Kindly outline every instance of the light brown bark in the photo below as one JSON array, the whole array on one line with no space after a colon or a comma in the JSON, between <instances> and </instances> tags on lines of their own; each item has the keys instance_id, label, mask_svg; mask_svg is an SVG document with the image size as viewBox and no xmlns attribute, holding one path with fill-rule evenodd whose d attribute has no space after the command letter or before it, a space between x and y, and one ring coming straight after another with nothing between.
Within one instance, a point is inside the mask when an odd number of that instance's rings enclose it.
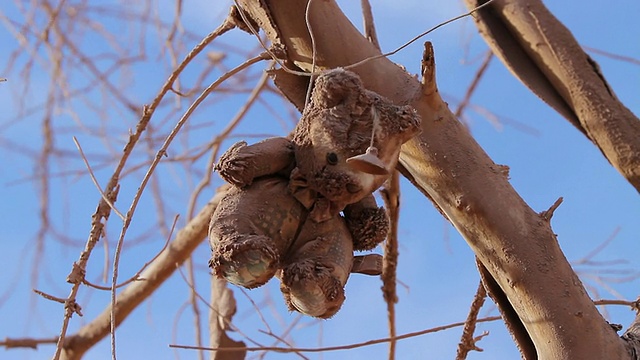
<instances>
[{"instance_id":1,"label":"light brown bark","mask_svg":"<svg viewBox=\"0 0 640 360\"><path fill-rule=\"evenodd\" d=\"M481 34L494 52L511 71L517 77L535 93L565 117L594 143L613 166L640 192L640 120L619 101L601 73L597 63L587 55L568 29L550 13L540 0L499 0L479 11L474 18ZM465 0L468 7L473 8L486 1Z\"/></svg>"},{"instance_id":2,"label":"light brown bark","mask_svg":"<svg viewBox=\"0 0 640 360\"><path fill-rule=\"evenodd\" d=\"M434 78L433 58L424 60L426 80L422 85L412 76L385 58L373 60L351 69L359 75L367 87L399 104L412 104L421 115L423 134L403 146L400 159L405 175L426 195L430 198L460 232L506 297L534 345L538 357L545 359L627 359L623 343L600 315L561 251L547 219L533 211L518 195L503 174L450 111L438 93ZM380 53L355 29L333 1L313 1L308 17L316 39L316 63L319 69L333 68L350 64ZM286 60L307 71L311 68L311 44L305 21L305 1L289 0L254 1L241 0L240 4L265 31L273 43L284 46ZM304 95L296 92L300 84L291 84L288 76L281 76L279 81L286 96L297 104Z\"/></svg>"}]
</instances>

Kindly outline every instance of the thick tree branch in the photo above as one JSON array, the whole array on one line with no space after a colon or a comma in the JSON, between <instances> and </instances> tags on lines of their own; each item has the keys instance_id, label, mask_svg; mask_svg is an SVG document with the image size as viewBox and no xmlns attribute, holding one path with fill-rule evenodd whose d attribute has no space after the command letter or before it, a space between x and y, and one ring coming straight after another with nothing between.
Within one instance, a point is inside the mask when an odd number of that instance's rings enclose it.
<instances>
[{"instance_id":1,"label":"thick tree branch","mask_svg":"<svg viewBox=\"0 0 640 360\"><path fill-rule=\"evenodd\" d=\"M549 225L520 198L503 174L450 111L440 96L434 83L427 80L423 86L413 77L387 59L379 58L353 68L368 88L400 104L412 104L422 117L423 134L403 146L400 161L414 183L433 200L463 236L504 293L532 339L539 357L546 359L612 358L624 359L627 355L622 342L600 315L564 256ZM316 35L316 63L319 69L333 68L351 64L380 53L357 30L342 13L334 1L313 1L308 19ZM311 46L305 21L306 1L286 0L267 0L261 1L241 0L240 4L263 29L274 44L284 46L287 60L308 71L311 67ZM435 74L431 52L427 51L424 74ZM288 99L298 99L300 95L287 92Z\"/></svg>"},{"instance_id":2,"label":"thick tree branch","mask_svg":"<svg viewBox=\"0 0 640 360\"><path fill-rule=\"evenodd\" d=\"M640 192L640 120L620 102L607 83L596 62L587 55L568 29L550 13L540 0L500 0L479 11L475 19L480 32L493 51L502 61L523 83L566 118L593 142L616 169ZM473 8L487 1L465 0L468 7Z\"/></svg>"},{"instance_id":3,"label":"thick tree branch","mask_svg":"<svg viewBox=\"0 0 640 360\"><path fill-rule=\"evenodd\" d=\"M640 312L636 316L636 317L630 326L621 338L626 341L626 347L628 352L632 359L636 360L640 359Z\"/></svg>"}]
</instances>

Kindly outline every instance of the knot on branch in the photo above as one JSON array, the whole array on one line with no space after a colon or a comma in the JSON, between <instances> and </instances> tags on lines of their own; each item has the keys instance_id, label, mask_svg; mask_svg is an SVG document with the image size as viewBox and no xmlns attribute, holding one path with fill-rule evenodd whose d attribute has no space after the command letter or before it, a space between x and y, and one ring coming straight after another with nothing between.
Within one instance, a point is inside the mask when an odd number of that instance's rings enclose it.
<instances>
[{"instance_id":1,"label":"knot on branch","mask_svg":"<svg viewBox=\"0 0 640 360\"><path fill-rule=\"evenodd\" d=\"M488 330L483 332L483 333L475 337L466 339L458 345L458 350L456 360L461 360L466 358L468 352L472 351L483 352L484 350L476 345L476 343L489 334Z\"/></svg>"},{"instance_id":2,"label":"knot on branch","mask_svg":"<svg viewBox=\"0 0 640 360\"><path fill-rule=\"evenodd\" d=\"M80 316L83 316L82 309L80 305L74 300L76 299L67 299L65 302L65 315L70 317L74 312Z\"/></svg>"},{"instance_id":3,"label":"knot on branch","mask_svg":"<svg viewBox=\"0 0 640 360\"><path fill-rule=\"evenodd\" d=\"M79 284L83 282L87 271L76 262L74 262L72 268L72 270L66 279L67 282L73 284Z\"/></svg>"}]
</instances>

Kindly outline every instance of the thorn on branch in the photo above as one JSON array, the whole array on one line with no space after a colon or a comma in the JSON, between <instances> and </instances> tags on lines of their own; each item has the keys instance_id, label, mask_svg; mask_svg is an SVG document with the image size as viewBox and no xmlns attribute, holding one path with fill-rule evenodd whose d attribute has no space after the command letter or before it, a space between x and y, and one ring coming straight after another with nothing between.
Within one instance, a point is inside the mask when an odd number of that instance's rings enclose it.
<instances>
[{"instance_id":1,"label":"thorn on branch","mask_svg":"<svg viewBox=\"0 0 640 360\"><path fill-rule=\"evenodd\" d=\"M423 94L426 96L430 96L436 93L437 89L435 77L435 64L434 51L433 46L431 42L427 41L424 45L425 48L423 53L423 57L421 62L422 88Z\"/></svg>"},{"instance_id":2,"label":"thorn on branch","mask_svg":"<svg viewBox=\"0 0 640 360\"><path fill-rule=\"evenodd\" d=\"M624 327L620 324L608 323L610 326L616 333L622 330L623 328Z\"/></svg>"},{"instance_id":3,"label":"thorn on branch","mask_svg":"<svg viewBox=\"0 0 640 360\"><path fill-rule=\"evenodd\" d=\"M563 201L563 197L559 197L549 209L540 213L540 215L544 220L549 221L550 221L555 211L560 205Z\"/></svg>"},{"instance_id":4,"label":"thorn on branch","mask_svg":"<svg viewBox=\"0 0 640 360\"><path fill-rule=\"evenodd\" d=\"M79 316L83 316L82 310L81 306L74 300L72 299L68 299L66 300L65 301L65 314L68 314L69 317L74 313L78 314Z\"/></svg>"}]
</instances>

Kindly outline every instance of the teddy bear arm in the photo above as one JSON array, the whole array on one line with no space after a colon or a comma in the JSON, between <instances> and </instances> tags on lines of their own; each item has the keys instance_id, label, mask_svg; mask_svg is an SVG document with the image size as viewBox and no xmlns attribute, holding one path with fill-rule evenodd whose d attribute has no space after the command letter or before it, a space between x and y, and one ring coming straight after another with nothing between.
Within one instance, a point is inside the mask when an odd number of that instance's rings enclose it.
<instances>
[{"instance_id":1,"label":"teddy bear arm","mask_svg":"<svg viewBox=\"0 0 640 360\"><path fill-rule=\"evenodd\" d=\"M374 196L370 194L358 202L349 205L345 207L344 211L346 222L353 239L354 249L358 251L370 250L374 248L385 239L389 228L389 221L385 209L377 206Z\"/></svg>"},{"instance_id":2,"label":"teddy bear arm","mask_svg":"<svg viewBox=\"0 0 640 360\"><path fill-rule=\"evenodd\" d=\"M291 141L283 137L272 137L252 145L248 145L243 141L237 142L222 155L214 168L225 181L239 187L245 187L251 184L256 178L268 175L274 175L279 174L287 176L293 167L295 159Z\"/></svg>"}]
</instances>

